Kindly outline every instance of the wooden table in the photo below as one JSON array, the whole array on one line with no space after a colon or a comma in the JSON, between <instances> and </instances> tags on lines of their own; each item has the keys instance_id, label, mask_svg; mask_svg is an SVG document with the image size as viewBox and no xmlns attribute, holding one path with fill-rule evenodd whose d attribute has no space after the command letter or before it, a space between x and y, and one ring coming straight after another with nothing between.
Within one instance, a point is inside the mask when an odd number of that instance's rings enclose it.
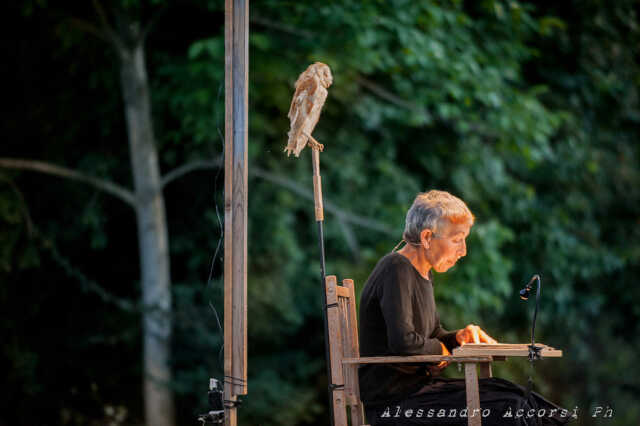
<instances>
[{"instance_id":1,"label":"wooden table","mask_svg":"<svg viewBox=\"0 0 640 426\"><path fill-rule=\"evenodd\" d=\"M481 426L481 412L479 392L477 366L480 365L480 377L484 378L488 377L492 377L491 365L491 361L504 360L508 357L529 357L529 344L466 344L453 350L451 358L451 362L457 362L456 359L464 360L465 370L466 399L468 414L468 426ZM541 348L540 353L540 358L562 357L562 351L540 343L534 344ZM487 357L487 361L471 362L467 361L472 357Z\"/></svg>"}]
</instances>

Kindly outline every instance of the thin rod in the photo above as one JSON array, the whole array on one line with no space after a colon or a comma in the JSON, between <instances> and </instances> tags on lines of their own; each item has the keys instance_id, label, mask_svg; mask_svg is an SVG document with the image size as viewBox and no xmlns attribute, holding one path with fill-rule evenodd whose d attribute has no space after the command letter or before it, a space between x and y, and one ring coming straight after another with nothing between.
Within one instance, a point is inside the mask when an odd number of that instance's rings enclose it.
<instances>
[{"instance_id":1,"label":"thin rod","mask_svg":"<svg viewBox=\"0 0 640 426\"><path fill-rule=\"evenodd\" d=\"M327 311L326 278L325 254L323 228L323 221L319 220L317 224L319 240L320 262L321 270L321 284L323 307L322 307L324 331L324 338L325 354L327 373L329 407L331 426L334 426L333 400L332 379L330 359L329 337L328 328Z\"/></svg>"},{"instance_id":2,"label":"thin rod","mask_svg":"<svg viewBox=\"0 0 640 426\"><path fill-rule=\"evenodd\" d=\"M537 281L536 301L536 305L534 313L532 326L531 339L532 340L531 345L534 346L534 339L536 320L539 307L540 294L541 290L541 280L539 275L535 275L534 277Z\"/></svg>"}]
</instances>

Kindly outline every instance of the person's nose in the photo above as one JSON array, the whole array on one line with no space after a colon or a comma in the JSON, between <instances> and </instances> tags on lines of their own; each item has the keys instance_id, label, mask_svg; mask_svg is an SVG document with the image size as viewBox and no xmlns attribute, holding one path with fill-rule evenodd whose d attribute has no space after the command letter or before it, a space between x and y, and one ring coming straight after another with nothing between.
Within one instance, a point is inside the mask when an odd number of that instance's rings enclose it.
<instances>
[{"instance_id":1,"label":"person's nose","mask_svg":"<svg viewBox=\"0 0 640 426\"><path fill-rule=\"evenodd\" d=\"M459 251L460 253L460 257L462 257L466 256L467 252L466 247L466 242L467 241L463 240L461 247Z\"/></svg>"}]
</instances>

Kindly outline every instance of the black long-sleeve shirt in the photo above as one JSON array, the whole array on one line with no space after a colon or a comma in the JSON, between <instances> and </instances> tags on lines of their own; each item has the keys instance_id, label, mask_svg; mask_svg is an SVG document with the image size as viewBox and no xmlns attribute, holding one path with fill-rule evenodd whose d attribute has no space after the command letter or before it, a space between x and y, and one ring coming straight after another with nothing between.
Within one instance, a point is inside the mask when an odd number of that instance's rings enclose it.
<instances>
[{"instance_id":1,"label":"black long-sleeve shirt","mask_svg":"<svg viewBox=\"0 0 640 426\"><path fill-rule=\"evenodd\" d=\"M437 354L442 354L441 342L450 350L459 345L455 338L456 331L449 332L441 326L434 299L432 281L421 276L408 259L399 253L390 253L380 260L368 278L361 296L359 317L360 335L360 356L379 356ZM396 399L401 399L415 392L431 380L425 364L398 364L394 365L380 364L369 364L359 367L359 381L361 398L365 404L383 403Z\"/></svg>"}]
</instances>

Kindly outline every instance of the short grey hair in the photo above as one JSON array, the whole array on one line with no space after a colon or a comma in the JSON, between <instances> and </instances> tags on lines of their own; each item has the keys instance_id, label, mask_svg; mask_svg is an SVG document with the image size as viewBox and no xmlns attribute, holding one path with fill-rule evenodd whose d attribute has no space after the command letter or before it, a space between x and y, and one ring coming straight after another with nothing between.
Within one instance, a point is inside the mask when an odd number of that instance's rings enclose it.
<instances>
[{"instance_id":1,"label":"short grey hair","mask_svg":"<svg viewBox=\"0 0 640 426\"><path fill-rule=\"evenodd\" d=\"M416 244L420 244L420 233L425 229L430 229L435 235L443 225L446 226L443 220L447 219L449 223L463 223L468 222L473 225L474 220L474 216L464 202L460 199L445 191L432 190L418 194L407 213L403 238L407 243Z\"/></svg>"}]
</instances>

